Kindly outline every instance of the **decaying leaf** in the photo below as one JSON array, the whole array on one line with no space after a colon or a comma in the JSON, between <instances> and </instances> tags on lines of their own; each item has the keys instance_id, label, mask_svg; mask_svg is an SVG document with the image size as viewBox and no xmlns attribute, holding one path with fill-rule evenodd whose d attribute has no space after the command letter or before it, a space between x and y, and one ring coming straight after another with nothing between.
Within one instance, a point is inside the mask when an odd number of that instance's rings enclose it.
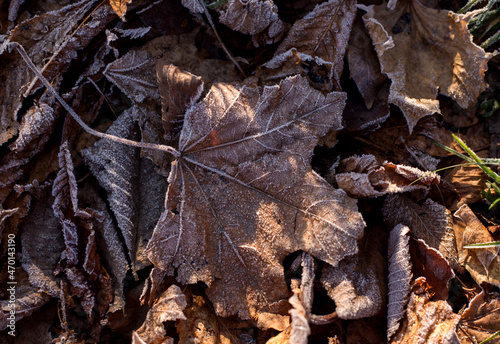
<instances>
[{"instance_id":1,"label":"decaying leaf","mask_svg":"<svg viewBox=\"0 0 500 344\"><path fill-rule=\"evenodd\" d=\"M457 245L460 263L464 265L477 283L488 282L500 287L500 259L499 255L500 247L494 247L475 249L464 249L462 246L495 241L489 232L466 204L464 204L453 214L455 222L454 228L457 239Z\"/></svg>"},{"instance_id":2,"label":"decaying leaf","mask_svg":"<svg viewBox=\"0 0 500 344\"><path fill-rule=\"evenodd\" d=\"M199 98L203 89L203 82L200 77L184 71L174 65L168 64L164 64L160 61L157 61L156 70L161 98L162 110L162 119L165 141L174 146L178 141L179 135L182 128L183 120L186 109L196 102Z\"/></svg>"},{"instance_id":3,"label":"decaying leaf","mask_svg":"<svg viewBox=\"0 0 500 344\"><path fill-rule=\"evenodd\" d=\"M100 140L91 147L82 151L83 157L100 184L108 193L108 200L126 244L134 272L150 264L143 253L147 242L151 236L154 226L161 213L166 187L166 179L155 172L150 162L140 158L140 151L136 148L123 145L118 146L107 140ZM120 115L108 130L110 134L131 139L138 139L138 129L133 117L133 107Z\"/></svg>"},{"instance_id":4,"label":"decaying leaf","mask_svg":"<svg viewBox=\"0 0 500 344\"><path fill-rule=\"evenodd\" d=\"M435 182L439 182L440 178L436 173L427 173L416 168L403 165L397 165L387 162L379 165L374 155L362 155L344 159L340 163L339 173L335 176L338 186L350 195L354 197L378 197L390 193L395 193L408 192L416 190L428 190L429 186Z\"/></svg>"},{"instance_id":5,"label":"decaying leaf","mask_svg":"<svg viewBox=\"0 0 500 344\"><path fill-rule=\"evenodd\" d=\"M470 300L468 307L461 315L461 319L459 325L460 329L457 333L462 343L472 343L471 338L478 342L485 340L491 336L500 329L500 295L497 293L488 293L483 291ZM500 338L497 338L487 343L496 344L500 343Z\"/></svg>"},{"instance_id":6,"label":"decaying leaf","mask_svg":"<svg viewBox=\"0 0 500 344\"><path fill-rule=\"evenodd\" d=\"M405 317L399 329L390 342L391 343L426 344L439 344L443 343L456 344L460 343L456 333L456 328L460 320L460 316L454 313L450 305L445 300L431 301L432 294L428 293L428 286L424 277L419 277L415 281L412 287L412 292L408 304Z\"/></svg>"},{"instance_id":7,"label":"decaying leaf","mask_svg":"<svg viewBox=\"0 0 500 344\"><path fill-rule=\"evenodd\" d=\"M458 262L457 244L455 240L455 233L453 229L453 224L451 212L447 208L427 198L421 205L415 202L410 198L404 195L388 195L385 201L383 210L384 220L388 225L393 226L399 223L405 224L412 229L412 235L414 238L421 239L429 246L438 250L447 260L452 268L458 268L460 264Z\"/></svg>"},{"instance_id":8,"label":"decaying leaf","mask_svg":"<svg viewBox=\"0 0 500 344\"><path fill-rule=\"evenodd\" d=\"M227 316L237 313L243 320L260 312L281 313L287 310L289 293L284 280L282 263L287 254L301 249L334 266L346 256L356 254L356 240L363 234L364 222L356 207L356 201L350 198L341 190L335 190L313 171L309 165L313 149L319 137L332 128L340 129L340 115L345 101L344 94L333 92L325 96L310 87L304 77L296 76L283 80L279 85L260 88L225 84L214 84L202 102L196 104L187 110L179 145L182 156L172 164L165 212L160 219L148 247L148 256L155 266L172 274L176 271L178 281L184 285L201 281L208 285L207 293L218 315Z\"/></svg>"},{"instance_id":9,"label":"decaying leaf","mask_svg":"<svg viewBox=\"0 0 500 344\"><path fill-rule=\"evenodd\" d=\"M290 312L292 321L289 342L291 344L307 344L308 340L307 339L311 332L305 310L303 305L296 293L295 292L289 300L289 301L293 308L288 312Z\"/></svg>"},{"instance_id":10,"label":"decaying leaf","mask_svg":"<svg viewBox=\"0 0 500 344\"><path fill-rule=\"evenodd\" d=\"M136 336L146 343L162 343L166 336L166 332L164 328L163 322L169 321L173 321L181 319L185 320L187 319L183 312L187 305L186 297L185 296L177 285L172 285L160 296L155 304L150 309L143 324L134 334ZM139 340L135 343L141 343Z\"/></svg>"},{"instance_id":11,"label":"decaying leaf","mask_svg":"<svg viewBox=\"0 0 500 344\"><path fill-rule=\"evenodd\" d=\"M366 108L371 109L379 88L386 79L385 75L381 73L378 58L374 49L370 38L364 27L361 16L357 15L355 19L352 28L347 48L347 52L350 76L356 83L357 87L364 99Z\"/></svg>"},{"instance_id":12,"label":"decaying leaf","mask_svg":"<svg viewBox=\"0 0 500 344\"><path fill-rule=\"evenodd\" d=\"M313 11L300 20L296 21L285 39L278 48L272 60L266 63L264 67L275 69L280 67L288 75L299 74L305 71L312 81L319 84L332 83L326 90L331 91L334 84L338 88L343 67L343 60L349 37L350 29L356 13L356 1L352 0L343 1L339 0L330 0L316 6Z\"/></svg>"},{"instance_id":13,"label":"decaying leaf","mask_svg":"<svg viewBox=\"0 0 500 344\"><path fill-rule=\"evenodd\" d=\"M387 326L387 337L389 341L400 327L400 322L404 315L404 311L409 297L411 287L410 284L412 276L409 246L409 236L410 228L399 223L391 230L389 240L388 252L389 266L388 285Z\"/></svg>"},{"instance_id":14,"label":"decaying leaf","mask_svg":"<svg viewBox=\"0 0 500 344\"><path fill-rule=\"evenodd\" d=\"M109 2L114 12L121 18L123 18L126 13L127 9L127 4L131 3L133 1L131 0L109 0Z\"/></svg>"},{"instance_id":15,"label":"decaying leaf","mask_svg":"<svg viewBox=\"0 0 500 344\"><path fill-rule=\"evenodd\" d=\"M438 91L442 94L452 97L463 109L475 104L478 94L485 88L484 75L490 55L472 42L472 37L466 27L471 15L460 15L449 11L427 8L417 0L402 0L379 5L359 6L368 12L362 18L371 37L383 71L392 81L389 100L403 111L411 133L420 118L439 112L439 104L436 98Z\"/></svg>"}]
</instances>

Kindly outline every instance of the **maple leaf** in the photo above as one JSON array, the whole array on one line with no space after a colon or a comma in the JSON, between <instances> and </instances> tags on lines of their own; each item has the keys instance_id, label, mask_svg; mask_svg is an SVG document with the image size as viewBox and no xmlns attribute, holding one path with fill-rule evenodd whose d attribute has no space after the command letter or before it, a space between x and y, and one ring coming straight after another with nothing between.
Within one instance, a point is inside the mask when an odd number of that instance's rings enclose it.
<instances>
[{"instance_id":1,"label":"maple leaf","mask_svg":"<svg viewBox=\"0 0 500 344\"><path fill-rule=\"evenodd\" d=\"M470 19L470 15L461 15L448 11L434 9L425 7L417 0L401 0L394 3L368 6L358 5L368 12L362 17L369 32L378 55L382 70L392 81L389 101L399 107L407 118L410 134L420 118L439 112L439 103L436 97L438 92L451 97L463 108L471 107L485 86L484 75L487 68L487 62L491 56L472 42L472 37L467 29L467 23Z\"/></svg>"},{"instance_id":2,"label":"maple leaf","mask_svg":"<svg viewBox=\"0 0 500 344\"><path fill-rule=\"evenodd\" d=\"M289 293L284 280L282 263L287 254L299 250L306 251L334 266L345 257L357 253L356 240L362 235L365 224L354 200L346 195L344 191L334 189L310 168L311 153L319 138L331 129L339 130L345 94L336 92L323 95L309 86L305 78L297 76L283 80L280 84L262 89L240 85L214 84L203 101L187 109L179 143L180 157L172 164L167 195L166 209L157 225L147 249L148 256L155 266L173 275L176 269L178 282L185 284L202 281L208 285L207 293L219 315L228 316L237 313L243 320L259 312L281 313L287 310Z\"/></svg>"}]
</instances>

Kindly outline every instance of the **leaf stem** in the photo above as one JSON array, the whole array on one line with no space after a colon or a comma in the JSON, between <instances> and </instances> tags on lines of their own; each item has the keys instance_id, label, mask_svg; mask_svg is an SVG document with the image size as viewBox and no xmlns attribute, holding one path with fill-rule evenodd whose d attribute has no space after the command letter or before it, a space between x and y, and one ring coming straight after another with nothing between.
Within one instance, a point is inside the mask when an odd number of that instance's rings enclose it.
<instances>
[{"instance_id":1,"label":"leaf stem","mask_svg":"<svg viewBox=\"0 0 500 344\"><path fill-rule=\"evenodd\" d=\"M16 48L28 66L42 82L52 94L61 104L63 107L71 116L84 130L93 135L98 137L107 139L127 145L136 147L153 149L162 151L170 154L177 158L181 156L181 153L174 148L169 146L143 142L139 142L100 132L91 128L87 125L55 90L48 81L34 64L26 52L22 45L16 42L8 42L7 44Z\"/></svg>"}]
</instances>

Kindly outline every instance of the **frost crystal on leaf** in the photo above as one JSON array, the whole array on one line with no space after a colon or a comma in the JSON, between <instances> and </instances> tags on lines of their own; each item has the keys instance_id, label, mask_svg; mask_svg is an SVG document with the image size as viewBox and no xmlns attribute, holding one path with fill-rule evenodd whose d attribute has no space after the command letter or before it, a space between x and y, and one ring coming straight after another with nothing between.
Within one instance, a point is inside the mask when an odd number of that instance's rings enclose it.
<instances>
[{"instance_id":1,"label":"frost crystal on leaf","mask_svg":"<svg viewBox=\"0 0 500 344\"><path fill-rule=\"evenodd\" d=\"M388 330L387 334L388 340L395 334L400 325L399 321L403 318L405 308L408 301L410 290L410 282L412 277L409 247L409 235L410 229L403 225L399 224L391 230L388 249L389 266L388 285L389 294L388 295L388 309L387 322Z\"/></svg>"},{"instance_id":2,"label":"frost crystal on leaf","mask_svg":"<svg viewBox=\"0 0 500 344\"><path fill-rule=\"evenodd\" d=\"M160 219L148 247L148 256L155 266L172 274L177 270L177 280L184 284L202 281L208 285L207 293L219 315L228 316L236 313L243 318L249 318L253 312L282 312L286 310L289 293L284 280L282 262L286 255L297 250L303 250L335 266L342 259L357 252L356 240L362 235L365 224L357 209L355 200L348 197L344 191L334 189L310 168L312 151L321 135L332 129L341 129L340 117L345 101L345 94L333 92L325 96L310 87L304 78L297 76L283 80L279 85L263 89L225 84L214 84L204 99L187 110L178 146L183 155L172 164L165 212Z\"/></svg>"}]
</instances>

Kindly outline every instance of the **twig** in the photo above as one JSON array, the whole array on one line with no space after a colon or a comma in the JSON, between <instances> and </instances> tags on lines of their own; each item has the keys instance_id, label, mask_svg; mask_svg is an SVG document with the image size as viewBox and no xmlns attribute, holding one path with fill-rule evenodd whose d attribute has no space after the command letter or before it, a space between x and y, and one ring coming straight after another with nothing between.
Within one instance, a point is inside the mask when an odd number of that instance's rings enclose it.
<instances>
[{"instance_id":1,"label":"twig","mask_svg":"<svg viewBox=\"0 0 500 344\"><path fill-rule=\"evenodd\" d=\"M43 76L39 70L34 64L26 52L22 45L16 42L9 42L8 44L16 48L28 66L36 75L53 95L61 104L63 107L82 128L89 133L95 136L131 146L142 148L146 148L158 150L171 154L177 158L181 156L181 153L174 148L166 145L160 145L151 143L139 142L134 141L97 131L89 127L63 99L51 85L47 79Z\"/></svg>"},{"instance_id":2,"label":"twig","mask_svg":"<svg viewBox=\"0 0 500 344\"><path fill-rule=\"evenodd\" d=\"M222 41L216 29L211 17L210 13L209 13L205 3L204 0L199 0L199 2L203 8L208 21L222 48L225 52L229 59L235 64L237 68L245 78L247 77L245 73L241 67L231 54Z\"/></svg>"}]
</instances>

